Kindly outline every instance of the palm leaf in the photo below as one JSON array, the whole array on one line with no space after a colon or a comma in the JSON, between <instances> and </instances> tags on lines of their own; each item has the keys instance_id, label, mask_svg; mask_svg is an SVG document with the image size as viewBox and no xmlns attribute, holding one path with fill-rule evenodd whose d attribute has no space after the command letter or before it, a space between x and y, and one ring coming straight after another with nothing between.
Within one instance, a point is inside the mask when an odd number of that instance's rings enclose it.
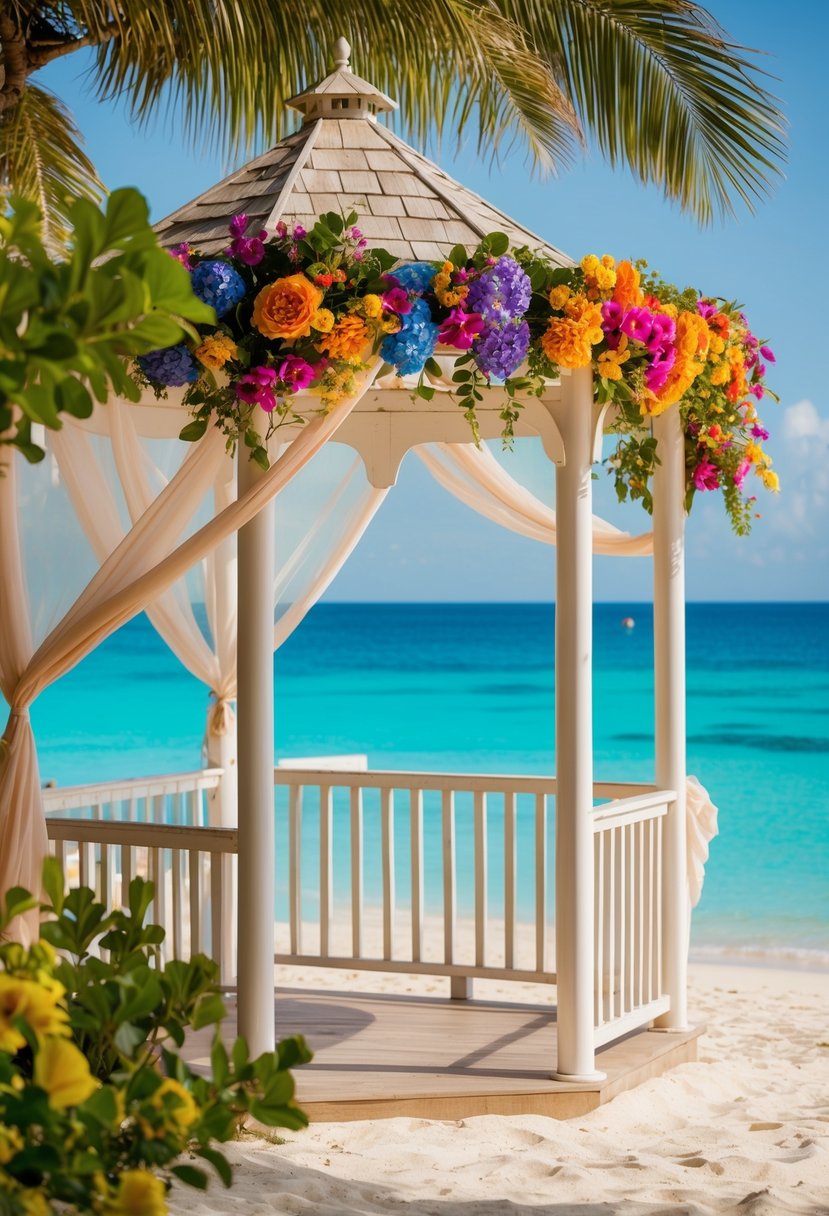
<instances>
[{"instance_id":1,"label":"palm leaf","mask_svg":"<svg viewBox=\"0 0 829 1216\"><path fill-rule=\"evenodd\" d=\"M48 244L56 248L68 233L66 206L68 196L84 197L99 201L103 188L93 165L82 150L80 134L64 104L52 92L29 83L18 105L0 115L0 192L30 198L37 202L44 217L44 235Z\"/></svg>"}]
</instances>

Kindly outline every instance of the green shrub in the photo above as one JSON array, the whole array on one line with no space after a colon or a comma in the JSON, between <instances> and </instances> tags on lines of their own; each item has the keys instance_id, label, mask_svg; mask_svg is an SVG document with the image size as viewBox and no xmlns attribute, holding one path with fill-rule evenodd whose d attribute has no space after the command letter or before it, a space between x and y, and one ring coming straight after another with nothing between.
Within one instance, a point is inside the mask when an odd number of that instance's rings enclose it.
<instances>
[{"instance_id":1,"label":"green shrub","mask_svg":"<svg viewBox=\"0 0 829 1216\"><path fill-rule=\"evenodd\" d=\"M106 1216L163 1216L167 1193L172 1178L199 1188L207 1187L209 1177L196 1158L210 1166L229 1187L232 1170L216 1144L229 1140L246 1112L270 1126L298 1129L307 1125L307 1118L294 1101L294 1084L289 1069L312 1058L300 1036L284 1039L275 1051L251 1060L245 1040L237 1038L228 1054L219 1033L226 1010L218 989L216 965L204 955L160 965L157 952L165 930L144 920L153 896L153 884L136 877L129 885L128 908L108 912L88 887L65 891L60 866L47 860L43 882L47 894L41 940L28 949L15 942L0 943L0 1216L41 1216L53 1212L96 1212ZM215 1026L209 1077L195 1074L178 1055L188 1029L195 1030ZM0 912L0 937L15 916L39 904L28 892L18 888L9 891Z\"/></svg>"}]
</instances>

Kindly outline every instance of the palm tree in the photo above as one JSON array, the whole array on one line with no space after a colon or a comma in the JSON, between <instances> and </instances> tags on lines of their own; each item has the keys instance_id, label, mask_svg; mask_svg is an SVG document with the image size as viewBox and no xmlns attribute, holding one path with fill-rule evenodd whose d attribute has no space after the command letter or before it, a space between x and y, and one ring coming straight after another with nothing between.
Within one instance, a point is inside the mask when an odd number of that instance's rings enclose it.
<instances>
[{"instance_id":1,"label":"palm tree","mask_svg":"<svg viewBox=\"0 0 829 1216\"><path fill-rule=\"evenodd\" d=\"M219 139L229 153L284 135L284 100L329 70L328 53L338 35L346 34L360 72L400 100L403 124L422 142L429 131L477 129L480 150L495 154L518 138L543 170L565 166L590 135L611 163L624 163L644 182L653 182L703 223L741 202L751 208L771 187L783 156L784 124L776 101L763 84L755 53L733 42L696 0L372 0L0 0L0 188L35 198L60 231L67 194L95 196L103 189L68 111L56 96L35 82L37 72L57 58L94 47L91 81L100 99L126 98L133 119L144 122L162 102L180 104L187 134Z\"/></svg>"}]
</instances>

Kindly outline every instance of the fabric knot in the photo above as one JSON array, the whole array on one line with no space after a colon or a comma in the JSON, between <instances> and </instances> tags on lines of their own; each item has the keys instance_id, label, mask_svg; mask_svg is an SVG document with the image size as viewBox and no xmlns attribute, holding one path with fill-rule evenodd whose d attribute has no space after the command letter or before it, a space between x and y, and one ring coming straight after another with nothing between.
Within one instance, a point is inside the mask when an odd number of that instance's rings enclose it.
<instances>
[{"instance_id":1,"label":"fabric knot","mask_svg":"<svg viewBox=\"0 0 829 1216\"><path fill-rule=\"evenodd\" d=\"M217 736L229 734L234 728L235 716L230 698L219 695L215 692L211 692L210 696L212 703L208 713L207 729L209 734Z\"/></svg>"}]
</instances>

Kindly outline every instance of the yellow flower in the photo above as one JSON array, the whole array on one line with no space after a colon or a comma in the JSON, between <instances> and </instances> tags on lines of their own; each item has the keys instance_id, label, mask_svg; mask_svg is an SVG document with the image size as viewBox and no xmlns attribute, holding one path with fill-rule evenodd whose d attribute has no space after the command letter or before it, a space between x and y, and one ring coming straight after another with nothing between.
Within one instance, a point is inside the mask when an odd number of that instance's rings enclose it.
<instances>
[{"instance_id":1,"label":"yellow flower","mask_svg":"<svg viewBox=\"0 0 829 1216\"><path fill-rule=\"evenodd\" d=\"M384 314L381 319L380 324L381 331L384 333L398 333L402 326L402 320L395 314Z\"/></svg>"},{"instance_id":2,"label":"yellow flower","mask_svg":"<svg viewBox=\"0 0 829 1216\"><path fill-rule=\"evenodd\" d=\"M34 1071L35 1084L46 1091L50 1105L58 1110L83 1103L98 1087L98 1082L92 1077L87 1060L71 1042L58 1038L46 1038L39 1047L35 1058Z\"/></svg>"},{"instance_id":3,"label":"yellow flower","mask_svg":"<svg viewBox=\"0 0 829 1216\"><path fill-rule=\"evenodd\" d=\"M369 340L369 333L364 320L354 313L340 318L330 333L317 344L317 349L327 354L331 358L340 358L348 360L359 359Z\"/></svg>"},{"instance_id":4,"label":"yellow flower","mask_svg":"<svg viewBox=\"0 0 829 1216\"><path fill-rule=\"evenodd\" d=\"M721 386L729 382L731 375L730 369L724 362L714 367L710 377L712 385Z\"/></svg>"},{"instance_id":5,"label":"yellow flower","mask_svg":"<svg viewBox=\"0 0 829 1216\"><path fill-rule=\"evenodd\" d=\"M600 294L606 294L614 289L617 277L614 260L606 255L600 261L596 256L591 254L582 259L581 266L584 274L587 291L590 298L595 298Z\"/></svg>"},{"instance_id":6,"label":"yellow flower","mask_svg":"<svg viewBox=\"0 0 829 1216\"><path fill-rule=\"evenodd\" d=\"M379 317L382 310L382 303L381 298L377 295L372 293L363 297L362 302L363 313L367 318L372 319Z\"/></svg>"},{"instance_id":7,"label":"yellow flower","mask_svg":"<svg viewBox=\"0 0 829 1216\"><path fill-rule=\"evenodd\" d=\"M312 328L322 333L328 333L333 329L335 321L333 312L326 308L320 308L315 313L311 321Z\"/></svg>"},{"instance_id":8,"label":"yellow flower","mask_svg":"<svg viewBox=\"0 0 829 1216\"><path fill-rule=\"evenodd\" d=\"M7 1164L23 1147L24 1142L17 1128L0 1125L0 1166Z\"/></svg>"},{"instance_id":9,"label":"yellow flower","mask_svg":"<svg viewBox=\"0 0 829 1216\"><path fill-rule=\"evenodd\" d=\"M169 1118L176 1124L179 1131L185 1132L199 1119L199 1109L190 1092L176 1080L172 1078L165 1078L162 1083L152 1096L151 1104L159 1109L168 1110ZM167 1094L172 1094L178 1101L174 1104L168 1104L164 1099Z\"/></svg>"},{"instance_id":10,"label":"yellow flower","mask_svg":"<svg viewBox=\"0 0 829 1216\"><path fill-rule=\"evenodd\" d=\"M20 1193L19 1197L24 1209L26 1216L50 1216L53 1210L47 1200L43 1193L40 1189L28 1188Z\"/></svg>"},{"instance_id":11,"label":"yellow flower","mask_svg":"<svg viewBox=\"0 0 829 1216\"><path fill-rule=\"evenodd\" d=\"M566 284L561 284L552 288L549 293L549 301L552 308L558 310L563 311L567 302L572 294L570 289Z\"/></svg>"},{"instance_id":12,"label":"yellow flower","mask_svg":"<svg viewBox=\"0 0 829 1216\"><path fill-rule=\"evenodd\" d=\"M757 470L765 488L773 492L779 492L780 486L779 475L767 468Z\"/></svg>"},{"instance_id":13,"label":"yellow flower","mask_svg":"<svg viewBox=\"0 0 829 1216\"><path fill-rule=\"evenodd\" d=\"M279 279L262 288L255 298L252 316L253 326L267 338L292 340L309 335L314 317L321 305L324 293L303 274L299 273Z\"/></svg>"},{"instance_id":14,"label":"yellow flower","mask_svg":"<svg viewBox=\"0 0 829 1216\"><path fill-rule=\"evenodd\" d=\"M117 1192L105 1210L108 1216L163 1216L167 1213L166 1188L162 1180L147 1170L129 1170L120 1175Z\"/></svg>"},{"instance_id":15,"label":"yellow flower","mask_svg":"<svg viewBox=\"0 0 829 1216\"><path fill-rule=\"evenodd\" d=\"M753 441L749 441L746 445L745 452L745 456L751 464L755 464L762 463L763 459L763 452L760 446Z\"/></svg>"},{"instance_id":16,"label":"yellow flower","mask_svg":"<svg viewBox=\"0 0 829 1216\"><path fill-rule=\"evenodd\" d=\"M583 327L588 341L594 345L602 341L604 334L601 327L602 316L600 306L582 294L575 294L568 301L565 307L567 317L580 323Z\"/></svg>"},{"instance_id":17,"label":"yellow flower","mask_svg":"<svg viewBox=\"0 0 829 1216\"><path fill-rule=\"evenodd\" d=\"M211 336L207 337L195 351L196 358L205 366L214 370L222 368L228 360L234 358L237 352L236 344L231 338L220 332L216 332Z\"/></svg>"},{"instance_id":18,"label":"yellow flower","mask_svg":"<svg viewBox=\"0 0 829 1216\"><path fill-rule=\"evenodd\" d=\"M58 1004L64 995L64 988L55 980L49 977L42 983L0 972L0 1050L13 1054L25 1045L25 1038L12 1023L17 1018L23 1019L39 1038L48 1035L68 1034L68 1012Z\"/></svg>"},{"instance_id":19,"label":"yellow flower","mask_svg":"<svg viewBox=\"0 0 829 1216\"><path fill-rule=\"evenodd\" d=\"M623 378L622 365L631 357L628 348L628 336L622 335L616 350L609 350L602 352L599 356L597 366L599 375L607 380L617 381Z\"/></svg>"}]
</instances>

